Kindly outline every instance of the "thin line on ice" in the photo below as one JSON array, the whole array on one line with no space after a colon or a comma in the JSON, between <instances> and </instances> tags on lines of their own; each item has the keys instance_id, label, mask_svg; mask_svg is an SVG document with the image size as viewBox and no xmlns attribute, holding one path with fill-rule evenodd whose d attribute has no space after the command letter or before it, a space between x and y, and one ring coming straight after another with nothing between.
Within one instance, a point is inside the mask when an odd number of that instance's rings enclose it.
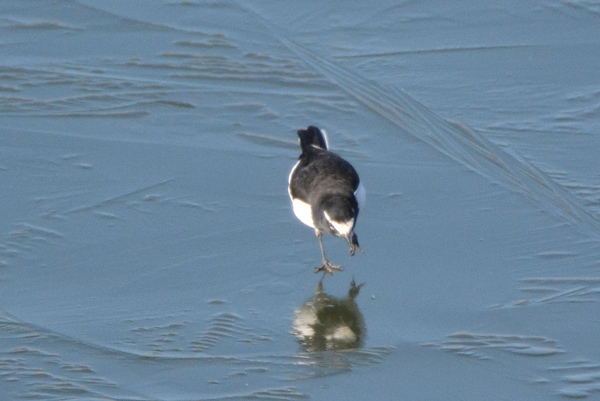
<instances>
[{"instance_id":1,"label":"thin line on ice","mask_svg":"<svg viewBox=\"0 0 600 401\"><path fill-rule=\"evenodd\" d=\"M554 181L544 173L526 160L513 152L509 153L493 143L481 134L470 129L459 123L446 120L404 92L364 78L316 54L310 50L287 38L282 28L278 27L254 11L238 3L239 7L253 16L283 44L293 52L302 60L361 103L400 128L406 133L419 139L449 157L490 180L506 188L526 195L536 200L548 211L563 218L586 235L598 240L600 236L600 217L589 211L581 200Z\"/></svg>"}]
</instances>

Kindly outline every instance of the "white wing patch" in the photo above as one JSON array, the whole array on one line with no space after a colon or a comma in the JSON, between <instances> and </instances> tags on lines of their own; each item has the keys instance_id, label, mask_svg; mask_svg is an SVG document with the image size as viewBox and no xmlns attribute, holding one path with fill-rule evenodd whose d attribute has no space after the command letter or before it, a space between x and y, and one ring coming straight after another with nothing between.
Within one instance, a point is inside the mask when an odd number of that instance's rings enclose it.
<instances>
[{"instance_id":1,"label":"white wing patch","mask_svg":"<svg viewBox=\"0 0 600 401\"><path fill-rule=\"evenodd\" d=\"M359 185L357 189L354 194L357 201L359 205L359 208L363 207L366 203L366 191L362 183L359 183Z\"/></svg>"}]
</instances>

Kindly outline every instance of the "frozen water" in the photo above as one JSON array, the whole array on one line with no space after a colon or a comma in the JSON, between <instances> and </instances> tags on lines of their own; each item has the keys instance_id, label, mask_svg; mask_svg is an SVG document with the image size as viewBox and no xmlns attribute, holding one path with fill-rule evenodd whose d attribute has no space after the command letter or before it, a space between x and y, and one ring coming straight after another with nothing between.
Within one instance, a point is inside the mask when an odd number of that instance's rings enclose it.
<instances>
[{"instance_id":1,"label":"frozen water","mask_svg":"<svg viewBox=\"0 0 600 401\"><path fill-rule=\"evenodd\" d=\"M0 282L0 399L129 399L146 400L307 399L504 399L539 400L599 397L600 387L599 305L600 299L600 135L600 66L599 5L592 1L504 2L328 2L80 1L4 0L0 5ZM312 272L321 259L314 232L295 219L286 190L288 175L299 153L295 131L312 124L328 130L331 148L354 164L370 194L356 225L364 252L349 259L345 243L325 237L329 260L346 268L322 281Z\"/></svg>"}]
</instances>

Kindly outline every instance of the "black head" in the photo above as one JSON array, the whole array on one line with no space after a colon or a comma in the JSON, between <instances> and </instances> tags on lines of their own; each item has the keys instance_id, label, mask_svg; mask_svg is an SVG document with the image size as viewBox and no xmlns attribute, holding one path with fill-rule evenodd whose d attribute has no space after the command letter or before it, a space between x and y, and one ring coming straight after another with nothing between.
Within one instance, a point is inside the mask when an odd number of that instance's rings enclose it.
<instances>
[{"instance_id":1,"label":"black head","mask_svg":"<svg viewBox=\"0 0 600 401\"><path fill-rule=\"evenodd\" d=\"M332 235L344 237L350 244L352 236L359 210L356 200L353 196L348 196L339 194L332 194L323 198L313 210L313 218L319 229L323 230Z\"/></svg>"},{"instance_id":2,"label":"black head","mask_svg":"<svg viewBox=\"0 0 600 401\"><path fill-rule=\"evenodd\" d=\"M300 140L300 144L303 151L311 145L316 146L322 149L327 150L328 146L327 141L327 137L325 131L318 128L314 126L310 126L305 130L298 130L298 135Z\"/></svg>"}]
</instances>

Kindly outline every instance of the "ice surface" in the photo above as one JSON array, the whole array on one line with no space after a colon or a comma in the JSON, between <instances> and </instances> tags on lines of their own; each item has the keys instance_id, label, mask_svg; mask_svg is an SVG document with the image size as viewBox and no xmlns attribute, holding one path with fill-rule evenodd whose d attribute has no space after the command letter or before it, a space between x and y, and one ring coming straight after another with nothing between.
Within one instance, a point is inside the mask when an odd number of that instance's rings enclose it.
<instances>
[{"instance_id":1,"label":"ice surface","mask_svg":"<svg viewBox=\"0 0 600 401\"><path fill-rule=\"evenodd\" d=\"M504 2L330 2L79 1L5 0L0 11L0 399L86 400L373 399L539 400L599 397L600 359L598 307L600 300L600 136L600 37L598 33L599 6L592 1ZM287 177L299 153L295 131L312 124L328 130L332 149L353 163L370 193L356 227L365 253L349 258L344 241L325 237L329 258L346 269L323 280L312 272L321 256L314 234L294 217L287 193ZM319 348L310 336L319 316L339 325L323 339L353 339L351 349ZM354 281L363 284L359 294L348 293ZM344 322L349 310L358 323Z\"/></svg>"}]
</instances>

